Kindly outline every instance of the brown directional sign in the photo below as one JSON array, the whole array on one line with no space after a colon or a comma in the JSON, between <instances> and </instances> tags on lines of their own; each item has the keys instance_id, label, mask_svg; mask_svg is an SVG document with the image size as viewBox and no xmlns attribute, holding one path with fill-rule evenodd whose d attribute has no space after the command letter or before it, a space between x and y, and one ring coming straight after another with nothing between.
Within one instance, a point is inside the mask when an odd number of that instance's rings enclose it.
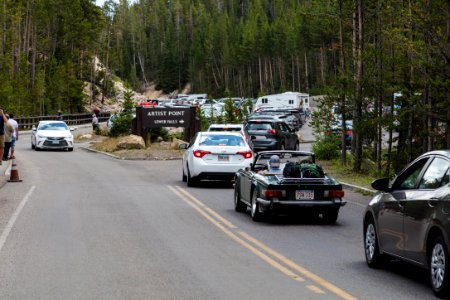
<instances>
[{"instance_id":1,"label":"brown directional sign","mask_svg":"<svg viewBox=\"0 0 450 300\"><path fill-rule=\"evenodd\" d=\"M196 107L176 108L150 107L136 107L136 117L133 121L132 126L132 133L142 136L147 141L148 133L147 129L165 127L184 127L184 140L189 142L196 132L201 131L201 124L200 120L196 115Z\"/></svg>"},{"instance_id":2,"label":"brown directional sign","mask_svg":"<svg viewBox=\"0 0 450 300\"><path fill-rule=\"evenodd\" d=\"M141 110L141 126L144 128L172 127L189 127L191 122L191 113L190 108L147 108L143 107Z\"/></svg>"}]
</instances>

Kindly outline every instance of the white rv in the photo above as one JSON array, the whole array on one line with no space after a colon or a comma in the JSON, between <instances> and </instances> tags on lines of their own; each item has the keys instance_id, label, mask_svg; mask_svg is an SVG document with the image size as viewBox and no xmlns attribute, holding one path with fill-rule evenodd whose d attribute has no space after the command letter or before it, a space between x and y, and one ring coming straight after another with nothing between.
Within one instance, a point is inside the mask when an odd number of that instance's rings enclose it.
<instances>
[{"instance_id":1,"label":"white rv","mask_svg":"<svg viewBox=\"0 0 450 300\"><path fill-rule=\"evenodd\" d=\"M309 94L296 92L284 92L286 93L267 95L258 98L254 106L254 110L257 110L263 108L300 108L305 111L309 106Z\"/></svg>"}]
</instances>

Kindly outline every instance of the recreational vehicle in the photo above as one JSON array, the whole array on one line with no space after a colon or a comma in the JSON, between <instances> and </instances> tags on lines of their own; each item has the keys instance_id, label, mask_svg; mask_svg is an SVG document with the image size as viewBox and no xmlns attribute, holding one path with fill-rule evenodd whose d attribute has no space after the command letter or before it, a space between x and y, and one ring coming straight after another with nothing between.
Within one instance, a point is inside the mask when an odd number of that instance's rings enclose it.
<instances>
[{"instance_id":1,"label":"recreational vehicle","mask_svg":"<svg viewBox=\"0 0 450 300\"><path fill-rule=\"evenodd\" d=\"M254 109L255 111L262 108L294 108L298 109L299 108L305 111L309 108L309 94L296 92L284 92L286 93L267 95L258 98L255 104Z\"/></svg>"}]
</instances>

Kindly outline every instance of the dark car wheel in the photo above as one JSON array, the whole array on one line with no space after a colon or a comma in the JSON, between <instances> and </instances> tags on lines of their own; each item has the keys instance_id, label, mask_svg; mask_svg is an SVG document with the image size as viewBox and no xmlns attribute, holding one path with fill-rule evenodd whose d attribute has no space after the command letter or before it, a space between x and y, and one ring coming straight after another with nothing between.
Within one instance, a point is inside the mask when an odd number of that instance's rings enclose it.
<instances>
[{"instance_id":1,"label":"dark car wheel","mask_svg":"<svg viewBox=\"0 0 450 300\"><path fill-rule=\"evenodd\" d=\"M197 178L191 177L190 172L188 167L187 169L188 173L187 178L187 186L189 187L193 187L197 185L197 180L195 179Z\"/></svg>"},{"instance_id":2,"label":"dark car wheel","mask_svg":"<svg viewBox=\"0 0 450 300\"><path fill-rule=\"evenodd\" d=\"M433 242L431 247L430 260L430 276L432 288L434 292L439 298L448 297L450 290L449 272L450 270L450 262L448 249L442 237L438 236L440 237L435 238Z\"/></svg>"},{"instance_id":3,"label":"dark car wheel","mask_svg":"<svg viewBox=\"0 0 450 300\"><path fill-rule=\"evenodd\" d=\"M74 148L72 147L73 148L68 148L68 151L71 152L72 152Z\"/></svg>"},{"instance_id":4,"label":"dark car wheel","mask_svg":"<svg viewBox=\"0 0 450 300\"><path fill-rule=\"evenodd\" d=\"M35 150L33 149L35 149L35 145L31 143L31 149Z\"/></svg>"},{"instance_id":5,"label":"dark car wheel","mask_svg":"<svg viewBox=\"0 0 450 300\"><path fill-rule=\"evenodd\" d=\"M331 211L327 211L323 213L322 212L323 221L328 224L334 224L337 220L339 212L339 210L329 210Z\"/></svg>"},{"instance_id":6,"label":"dark car wheel","mask_svg":"<svg viewBox=\"0 0 450 300\"><path fill-rule=\"evenodd\" d=\"M374 268L379 268L383 264L384 258L382 254L380 253L375 225L373 220L371 217L366 224L364 230L364 243L365 255L366 261L369 267Z\"/></svg>"},{"instance_id":7,"label":"dark car wheel","mask_svg":"<svg viewBox=\"0 0 450 300\"><path fill-rule=\"evenodd\" d=\"M253 221L257 222L262 221L263 217L263 213L261 212L259 203L257 201L257 194L255 190L252 195L251 208L251 216Z\"/></svg>"},{"instance_id":8,"label":"dark car wheel","mask_svg":"<svg viewBox=\"0 0 450 300\"><path fill-rule=\"evenodd\" d=\"M184 168L182 166L182 181L185 182L187 181L187 177L184 172Z\"/></svg>"},{"instance_id":9,"label":"dark car wheel","mask_svg":"<svg viewBox=\"0 0 450 300\"><path fill-rule=\"evenodd\" d=\"M247 205L241 201L240 193L238 189L239 189L238 185L236 183L234 191L234 197L235 211L238 212L246 212L247 208Z\"/></svg>"}]
</instances>

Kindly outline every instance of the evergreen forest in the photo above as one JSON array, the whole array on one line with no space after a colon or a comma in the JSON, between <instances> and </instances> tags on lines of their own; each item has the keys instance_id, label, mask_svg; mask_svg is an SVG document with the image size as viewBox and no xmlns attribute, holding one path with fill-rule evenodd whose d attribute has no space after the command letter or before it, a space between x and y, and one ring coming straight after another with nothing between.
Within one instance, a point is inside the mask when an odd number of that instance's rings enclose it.
<instances>
[{"instance_id":1,"label":"evergreen forest","mask_svg":"<svg viewBox=\"0 0 450 300\"><path fill-rule=\"evenodd\" d=\"M95 0L0 0L0 106L18 115L38 115L51 114L59 110L69 113L82 112L87 100L83 89L87 85L94 93L114 97L111 81L115 75L126 81L137 91L154 82L158 89L171 93L189 83L194 93L207 93L213 97L234 96L251 98L266 94L293 91L328 96L322 106L339 105L343 116L342 125L345 131L345 118L353 118L353 137L351 151L354 156L353 169L360 170L365 156L371 156L377 163L377 169L389 173L427 150L450 148L450 0L168 0L106 1L102 7L95 6ZM381 144L383 131L389 134L387 152ZM341 161L346 162L346 151L342 151ZM393 132L399 133L393 140Z\"/></svg>"}]
</instances>

